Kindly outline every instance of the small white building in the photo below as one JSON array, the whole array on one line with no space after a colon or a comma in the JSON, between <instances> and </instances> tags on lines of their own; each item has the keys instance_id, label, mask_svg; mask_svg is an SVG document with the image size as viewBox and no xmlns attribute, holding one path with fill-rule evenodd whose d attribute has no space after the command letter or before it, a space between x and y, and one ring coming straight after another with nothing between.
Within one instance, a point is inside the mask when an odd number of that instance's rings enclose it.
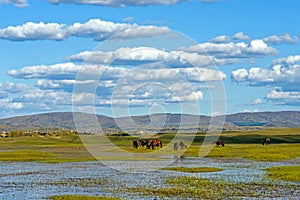
<instances>
[{"instance_id":1,"label":"small white building","mask_svg":"<svg viewBox=\"0 0 300 200\"><path fill-rule=\"evenodd\" d=\"M0 136L3 138L7 138L8 136L8 132L4 131L0 134Z\"/></svg>"}]
</instances>

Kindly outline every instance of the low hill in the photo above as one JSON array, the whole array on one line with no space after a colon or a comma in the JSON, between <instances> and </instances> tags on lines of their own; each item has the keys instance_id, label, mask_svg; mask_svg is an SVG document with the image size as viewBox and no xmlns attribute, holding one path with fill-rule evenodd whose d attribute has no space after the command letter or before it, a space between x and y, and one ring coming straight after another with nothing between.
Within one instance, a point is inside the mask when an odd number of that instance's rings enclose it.
<instances>
[{"instance_id":1,"label":"low hill","mask_svg":"<svg viewBox=\"0 0 300 200\"><path fill-rule=\"evenodd\" d=\"M83 113L61 112L54 113L49 113L0 119L0 131L15 130L36 130L61 129L76 130L74 119L74 113L76 116L76 124L83 128L87 132L94 132L92 120L99 122L100 127L106 131L135 130L161 130L162 128L175 129L181 128L188 129L200 128L204 129L208 127L212 118L208 116L204 116L180 114L155 114L151 115L127 117L117 118L113 118L102 115L95 115ZM285 127L300 127L300 112L296 111L286 111L282 112L267 112L245 113L239 113L223 116L214 117L214 120L221 123L225 116L225 127L237 128L241 126Z\"/></svg>"}]
</instances>

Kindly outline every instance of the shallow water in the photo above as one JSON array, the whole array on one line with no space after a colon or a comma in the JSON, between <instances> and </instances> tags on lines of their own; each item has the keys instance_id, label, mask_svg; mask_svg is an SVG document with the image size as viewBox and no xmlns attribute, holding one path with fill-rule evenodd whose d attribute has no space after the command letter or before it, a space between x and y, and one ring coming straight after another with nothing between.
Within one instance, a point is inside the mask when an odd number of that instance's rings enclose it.
<instances>
[{"instance_id":1,"label":"shallow water","mask_svg":"<svg viewBox=\"0 0 300 200\"><path fill-rule=\"evenodd\" d=\"M137 194L132 194L121 192L118 193L118 189L145 186L159 187L164 186L164 180L171 176L192 176L216 179L222 179L226 181L237 182L256 182L271 181L265 179L265 173L263 169L274 166L295 165L299 165L299 160L295 160L287 162L259 162L240 159L225 159L203 158L180 158L170 166L198 167L201 166L223 168L224 171L208 173L197 173L195 174L171 171L160 170L152 172L134 173L129 173L118 171L104 165L100 162L67 163L51 164L46 164L31 162L0 162L0 199L45 199L50 196L54 195L71 194L79 194L103 196L115 196L127 199L152 199L155 197L142 197ZM99 185L93 184L87 186L82 186L79 182L83 179L103 179L109 181ZM111 161L118 167L131 163L125 163L121 161ZM296 188L293 192L300 195L300 183L296 183ZM141 168L149 166L149 161L144 161L144 164L141 164ZM288 199L291 191L283 191L287 197L282 199ZM80 184L73 184L77 182Z\"/></svg>"}]
</instances>

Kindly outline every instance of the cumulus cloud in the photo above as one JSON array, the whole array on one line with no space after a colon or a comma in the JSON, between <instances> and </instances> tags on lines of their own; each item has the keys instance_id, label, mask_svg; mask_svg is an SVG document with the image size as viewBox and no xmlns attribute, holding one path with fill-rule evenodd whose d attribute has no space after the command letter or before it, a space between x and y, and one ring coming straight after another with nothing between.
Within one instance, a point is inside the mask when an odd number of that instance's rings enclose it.
<instances>
[{"instance_id":1,"label":"cumulus cloud","mask_svg":"<svg viewBox=\"0 0 300 200\"><path fill-rule=\"evenodd\" d=\"M78 65L70 62L46 66L45 65L27 66L17 70L10 70L7 74L15 78L28 79L36 79L35 88L31 89L14 99L14 102L19 102L25 104L39 100L44 103L44 106L50 106L52 101L53 106L66 105L70 104L72 94L74 94L73 87L82 85L83 90L79 90L75 95L76 104L81 102L84 106L86 99L79 98L84 92L86 98L89 94L95 97L97 106L108 106L112 103L122 105L130 103L130 105L139 106L151 105L155 102L162 102L167 104L181 102L197 101L203 99L203 95L202 90L206 90L205 82L221 81L227 78L225 73L214 69L190 67L180 68L164 68L154 65L145 66L142 68L132 68L90 64L82 65ZM85 78L77 80L76 76L78 72ZM85 91L84 88L92 88L96 86L97 90Z\"/></svg>"},{"instance_id":2,"label":"cumulus cloud","mask_svg":"<svg viewBox=\"0 0 300 200\"><path fill-rule=\"evenodd\" d=\"M246 35L242 32L239 32L235 34L232 38L235 40L250 40L250 36Z\"/></svg>"},{"instance_id":3,"label":"cumulus cloud","mask_svg":"<svg viewBox=\"0 0 300 200\"><path fill-rule=\"evenodd\" d=\"M77 65L73 63L69 62L67 63L63 63L47 66L48 65L26 66L18 70L9 70L7 74L15 78L30 79L39 79L60 80L64 81L66 84L66 80L75 80L77 73L85 74L87 77L95 75L95 74L106 80L113 80L121 78L125 76L132 76L131 78L134 80L147 80L151 79L160 80L167 80L172 79L179 74L183 76L188 80L203 82L210 81L218 81L226 79L226 74L223 72L218 70L206 68L189 67L185 68L151 68L150 64L148 69L147 65L146 67L137 71L135 71L128 68L122 67L115 67L103 65Z\"/></svg>"},{"instance_id":4,"label":"cumulus cloud","mask_svg":"<svg viewBox=\"0 0 300 200\"><path fill-rule=\"evenodd\" d=\"M298 106L300 105L300 92L296 91L290 92L276 90L272 90L266 95L266 99L274 102L279 105L283 105Z\"/></svg>"},{"instance_id":5,"label":"cumulus cloud","mask_svg":"<svg viewBox=\"0 0 300 200\"><path fill-rule=\"evenodd\" d=\"M265 96L269 99L277 100L280 99L296 99L300 100L300 92L287 92L275 90L272 90Z\"/></svg>"},{"instance_id":6,"label":"cumulus cloud","mask_svg":"<svg viewBox=\"0 0 300 200\"><path fill-rule=\"evenodd\" d=\"M233 71L231 75L232 80L239 82L244 82L249 84L250 86L269 87L279 88L279 90L277 89L272 90L266 95L266 99L276 102L276 104L289 105L299 105L300 79L300 65L296 63L300 62L300 55L294 55L286 58L282 58L274 60L270 68L253 67L248 70L244 68L238 69Z\"/></svg>"},{"instance_id":7,"label":"cumulus cloud","mask_svg":"<svg viewBox=\"0 0 300 200\"><path fill-rule=\"evenodd\" d=\"M278 65L276 65L269 69L262 68L256 67L250 68L249 70L243 69L239 69L232 72L232 77L234 81L239 82L249 82L250 85L257 86L269 86L284 85L288 83L299 83L300 79L300 66L294 66L290 68L288 68Z\"/></svg>"},{"instance_id":8,"label":"cumulus cloud","mask_svg":"<svg viewBox=\"0 0 300 200\"><path fill-rule=\"evenodd\" d=\"M67 58L72 61L76 61L94 63L106 64L121 65L142 65L140 64L159 62L163 63L166 65L176 67L183 67L192 66L181 56L180 56L178 52L168 52L154 48L150 47L136 47L134 48L120 48L114 51L105 52L99 51L88 51L82 52L78 54L73 55Z\"/></svg>"},{"instance_id":9,"label":"cumulus cloud","mask_svg":"<svg viewBox=\"0 0 300 200\"><path fill-rule=\"evenodd\" d=\"M49 0L49 2L54 4L65 3L84 4L96 5L114 7L134 6L140 6L159 5L173 5L178 4L182 2L189 1L187 0L149 0L145 1L127 0L83 0Z\"/></svg>"},{"instance_id":10,"label":"cumulus cloud","mask_svg":"<svg viewBox=\"0 0 300 200\"><path fill-rule=\"evenodd\" d=\"M27 0L0 0L0 4L12 4L17 7L24 7L28 6L28 4Z\"/></svg>"},{"instance_id":11,"label":"cumulus cloud","mask_svg":"<svg viewBox=\"0 0 300 200\"><path fill-rule=\"evenodd\" d=\"M291 44L293 44L297 42L298 41L298 37L296 36L290 36L290 34L286 33L284 34L278 35L274 35L264 38L263 41L269 44L273 44L276 45L284 43Z\"/></svg>"},{"instance_id":12,"label":"cumulus cloud","mask_svg":"<svg viewBox=\"0 0 300 200\"><path fill-rule=\"evenodd\" d=\"M173 68L192 67L190 66L198 67L202 67L218 65L222 65L231 64L237 62L237 59L223 58L215 58L214 56L197 54L198 53L190 53L182 51L169 51L171 52L150 47L136 47L132 48L120 48L116 50L112 51L105 52L101 51L86 51L67 57L68 60L75 62L97 63L99 64L122 65L126 65L135 66L144 64L155 63L160 63Z\"/></svg>"},{"instance_id":13,"label":"cumulus cloud","mask_svg":"<svg viewBox=\"0 0 300 200\"><path fill-rule=\"evenodd\" d=\"M15 40L39 40L43 39L56 40L61 40L66 38L66 35L64 29L66 25L54 23L50 23L46 24L43 22L36 23L30 22L25 23L25 24L17 26L8 26L7 28L1 29L0 30L0 38L2 39Z\"/></svg>"},{"instance_id":14,"label":"cumulus cloud","mask_svg":"<svg viewBox=\"0 0 300 200\"><path fill-rule=\"evenodd\" d=\"M64 40L70 37L83 37L92 38L99 41L107 39L126 39L144 37L148 37L160 35L164 35L170 31L168 27L162 27L147 25L149 26L140 26L136 24L116 23L108 21L104 21L100 19L91 19L84 23L79 23L77 22L71 25L62 24L54 23L47 23L41 22L37 23L33 22L28 22L22 25L14 26L9 26L5 28L0 29L0 38L14 41L37 40Z\"/></svg>"},{"instance_id":15,"label":"cumulus cloud","mask_svg":"<svg viewBox=\"0 0 300 200\"><path fill-rule=\"evenodd\" d=\"M273 67L275 65L283 65L287 67L295 64L299 62L300 62L300 55L292 55L290 56L286 57L288 58L280 58L273 61L272 63Z\"/></svg>"},{"instance_id":16,"label":"cumulus cloud","mask_svg":"<svg viewBox=\"0 0 300 200\"><path fill-rule=\"evenodd\" d=\"M14 83L10 82L5 82L7 83L0 83L0 98L5 98L9 96L11 94L15 94L20 93L29 89L29 86L25 84Z\"/></svg>"},{"instance_id":17,"label":"cumulus cloud","mask_svg":"<svg viewBox=\"0 0 300 200\"><path fill-rule=\"evenodd\" d=\"M12 70L8 71L8 75L15 78L30 79L39 79L62 80L75 80L76 76L79 72L87 77L97 75L102 75L103 78L109 77L114 79L119 78L129 70L125 68L110 67L103 65L77 65L73 63L69 62L67 63L61 63L47 66L47 65L26 66L18 70Z\"/></svg>"},{"instance_id":18,"label":"cumulus cloud","mask_svg":"<svg viewBox=\"0 0 300 200\"><path fill-rule=\"evenodd\" d=\"M211 40L210 42L215 43L225 43L230 41L230 37L225 35L221 35L221 36L216 37Z\"/></svg>"},{"instance_id":19,"label":"cumulus cloud","mask_svg":"<svg viewBox=\"0 0 300 200\"><path fill-rule=\"evenodd\" d=\"M269 46L262 40L256 39L258 40L253 40L248 44L244 42L235 43L231 42L227 43L221 43L219 44L208 42L195 45L185 48L184 48L179 49L187 52L202 54L206 54L212 55L218 58L243 58L262 57L266 56L275 55L277 54L277 50Z\"/></svg>"},{"instance_id":20,"label":"cumulus cloud","mask_svg":"<svg viewBox=\"0 0 300 200\"><path fill-rule=\"evenodd\" d=\"M267 68L253 67L248 70L244 68L238 69L233 71L231 75L232 79L237 82L247 82L251 85L255 86L276 86L278 85L283 87L287 86L287 88L290 84L295 85L296 85L300 83L300 65L287 65L289 66L277 64ZM279 63L279 60L283 62L287 59L280 59L273 62L275 63ZM294 60L291 58L297 58L295 57L290 58L290 60Z\"/></svg>"},{"instance_id":21,"label":"cumulus cloud","mask_svg":"<svg viewBox=\"0 0 300 200\"><path fill-rule=\"evenodd\" d=\"M1 99L0 102L0 107L2 112L4 111L8 112L6 111L10 111L13 110L13 111L22 109L23 107L24 109L24 104L20 102L13 102L9 99Z\"/></svg>"}]
</instances>

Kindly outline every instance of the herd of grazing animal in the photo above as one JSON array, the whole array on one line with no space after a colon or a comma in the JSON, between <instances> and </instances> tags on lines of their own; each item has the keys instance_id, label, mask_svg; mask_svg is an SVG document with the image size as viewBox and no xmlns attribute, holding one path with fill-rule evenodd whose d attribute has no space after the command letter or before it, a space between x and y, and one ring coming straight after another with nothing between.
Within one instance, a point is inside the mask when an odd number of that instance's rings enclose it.
<instances>
[{"instance_id":1,"label":"herd of grazing animal","mask_svg":"<svg viewBox=\"0 0 300 200\"><path fill-rule=\"evenodd\" d=\"M143 147L147 147L149 149L151 148L153 150L156 148L154 147L162 148L163 145L161 140L155 139L151 140L145 139L147 140L137 140L133 141L133 144L134 148L139 149L137 148Z\"/></svg>"},{"instance_id":2,"label":"herd of grazing animal","mask_svg":"<svg viewBox=\"0 0 300 200\"><path fill-rule=\"evenodd\" d=\"M147 147L147 149L152 149L153 151L156 147L161 148L163 147L162 141L157 139L150 140L146 139L147 140L137 140L133 141L133 147L137 149L141 147ZM182 141L178 142L180 143L176 142L174 143L173 148L174 151L178 151L180 147L180 150L184 150L187 149L187 144L186 144ZM218 141L213 141L212 144L217 146L218 147L222 146L223 147L225 146L225 142L222 140L216 140ZM265 138L262 143L262 145L269 145L271 142L270 138Z\"/></svg>"},{"instance_id":3,"label":"herd of grazing animal","mask_svg":"<svg viewBox=\"0 0 300 200\"><path fill-rule=\"evenodd\" d=\"M181 150L187 149L187 145L182 141L178 142L180 143L175 142L177 143L174 143L173 147L174 151L178 151L179 147L180 147Z\"/></svg>"}]
</instances>

